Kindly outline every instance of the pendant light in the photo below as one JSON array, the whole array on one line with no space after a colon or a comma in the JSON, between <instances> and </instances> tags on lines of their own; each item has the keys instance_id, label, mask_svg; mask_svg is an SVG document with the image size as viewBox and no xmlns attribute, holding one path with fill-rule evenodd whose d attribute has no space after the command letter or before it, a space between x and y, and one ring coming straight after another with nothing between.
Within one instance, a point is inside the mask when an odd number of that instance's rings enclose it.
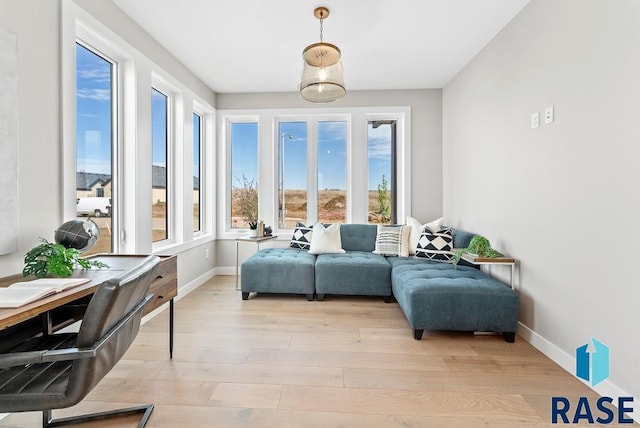
<instances>
[{"instance_id":1,"label":"pendant light","mask_svg":"<svg viewBox=\"0 0 640 428\"><path fill-rule=\"evenodd\" d=\"M314 10L314 16L320 20L320 42L309 45L303 51L303 71L299 88L300 94L305 100L318 103L335 101L341 98L346 94L346 90L343 75L342 64L340 60L341 54L340 49L334 45L323 41L323 22L329 15L329 10L325 7L319 7Z\"/></svg>"}]
</instances>

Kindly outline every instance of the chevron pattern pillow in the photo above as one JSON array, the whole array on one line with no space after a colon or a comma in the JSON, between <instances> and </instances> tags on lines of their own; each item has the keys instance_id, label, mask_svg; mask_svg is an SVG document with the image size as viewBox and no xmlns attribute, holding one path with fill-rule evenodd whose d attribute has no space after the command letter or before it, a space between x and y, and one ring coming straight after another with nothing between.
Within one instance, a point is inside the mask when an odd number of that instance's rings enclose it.
<instances>
[{"instance_id":1,"label":"chevron pattern pillow","mask_svg":"<svg viewBox=\"0 0 640 428\"><path fill-rule=\"evenodd\" d=\"M434 261L448 263L453 263L454 257L452 228L448 227L441 227L439 231L434 232L426 226L420 237L416 250L416 257L425 258Z\"/></svg>"},{"instance_id":2,"label":"chevron pattern pillow","mask_svg":"<svg viewBox=\"0 0 640 428\"><path fill-rule=\"evenodd\" d=\"M301 223L297 223L292 236L289 247L298 249L309 250L312 236L313 232L313 226L306 226Z\"/></svg>"}]
</instances>

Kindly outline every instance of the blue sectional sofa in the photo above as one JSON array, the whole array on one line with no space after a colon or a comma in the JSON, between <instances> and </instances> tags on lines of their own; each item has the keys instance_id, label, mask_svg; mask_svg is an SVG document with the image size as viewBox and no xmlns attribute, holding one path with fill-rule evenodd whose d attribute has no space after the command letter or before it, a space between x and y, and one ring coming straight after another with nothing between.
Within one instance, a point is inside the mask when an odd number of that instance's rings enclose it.
<instances>
[{"instance_id":1,"label":"blue sectional sofa","mask_svg":"<svg viewBox=\"0 0 640 428\"><path fill-rule=\"evenodd\" d=\"M243 300L247 300L251 292L304 294L310 301L316 293L318 300L324 300L325 295L357 295L380 296L387 302L394 296L412 328L415 340L420 340L425 330L489 331L502 333L506 341L514 342L519 309L519 295L505 284L464 262L456 266L413 257L386 257L374 253L377 229L376 225L352 224L343 224L340 229L342 244L345 253L312 255L305 250L290 248L274 248L260 250L241 265L241 287ZM460 248L467 247L473 234L460 230L453 230L454 247Z\"/></svg>"}]
</instances>

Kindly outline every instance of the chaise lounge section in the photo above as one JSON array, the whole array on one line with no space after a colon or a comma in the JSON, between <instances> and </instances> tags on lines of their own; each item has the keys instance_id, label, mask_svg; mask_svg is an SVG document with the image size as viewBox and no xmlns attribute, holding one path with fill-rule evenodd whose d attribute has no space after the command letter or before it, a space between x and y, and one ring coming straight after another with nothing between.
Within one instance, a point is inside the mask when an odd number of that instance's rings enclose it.
<instances>
[{"instance_id":1,"label":"chaise lounge section","mask_svg":"<svg viewBox=\"0 0 640 428\"><path fill-rule=\"evenodd\" d=\"M507 342L514 342L517 325L519 298L516 292L501 282L473 267L459 265L455 270L451 265L413 259L397 259L389 259L392 266L392 287L394 296L402 309L414 333L414 339L421 340L424 330L443 330L500 332Z\"/></svg>"},{"instance_id":2,"label":"chaise lounge section","mask_svg":"<svg viewBox=\"0 0 640 428\"><path fill-rule=\"evenodd\" d=\"M244 262L241 267L241 285L242 299L247 300L251 292L271 293L304 294L309 301L313 300L315 289L315 268L316 256L302 250L290 248L268 248L257 252Z\"/></svg>"}]
</instances>

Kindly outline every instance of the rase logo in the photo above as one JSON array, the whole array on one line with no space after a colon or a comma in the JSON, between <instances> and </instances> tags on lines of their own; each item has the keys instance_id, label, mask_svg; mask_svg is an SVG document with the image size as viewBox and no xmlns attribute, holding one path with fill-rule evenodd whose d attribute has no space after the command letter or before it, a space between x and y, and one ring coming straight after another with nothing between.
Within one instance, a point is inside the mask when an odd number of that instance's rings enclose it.
<instances>
[{"instance_id":1,"label":"rase logo","mask_svg":"<svg viewBox=\"0 0 640 428\"><path fill-rule=\"evenodd\" d=\"M565 424L578 424L583 420L589 423L608 424L616 422L615 417L617 412L617 424L630 424L634 422L632 418L627 417L626 413L632 413L633 397L618 397L617 410L613 404L614 399L610 397L601 397L596 400L595 405L591 403L588 398L583 396L578 398L577 404L573 410L571 401L565 397L552 397L551 416L553 424L557 424L559 419ZM609 375L609 347L596 339L592 338L593 349L589 350L589 343L576 348L576 376L584 381L589 382L592 387L607 379ZM595 407L593 413L591 407Z\"/></svg>"},{"instance_id":2,"label":"rase logo","mask_svg":"<svg viewBox=\"0 0 640 428\"><path fill-rule=\"evenodd\" d=\"M576 376L581 379L590 382L591 386L595 386L609 377L609 347L592 337L592 342L595 350L592 354L588 349L589 345L588 343L576 348Z\"/></svg>"}]
</instances>

